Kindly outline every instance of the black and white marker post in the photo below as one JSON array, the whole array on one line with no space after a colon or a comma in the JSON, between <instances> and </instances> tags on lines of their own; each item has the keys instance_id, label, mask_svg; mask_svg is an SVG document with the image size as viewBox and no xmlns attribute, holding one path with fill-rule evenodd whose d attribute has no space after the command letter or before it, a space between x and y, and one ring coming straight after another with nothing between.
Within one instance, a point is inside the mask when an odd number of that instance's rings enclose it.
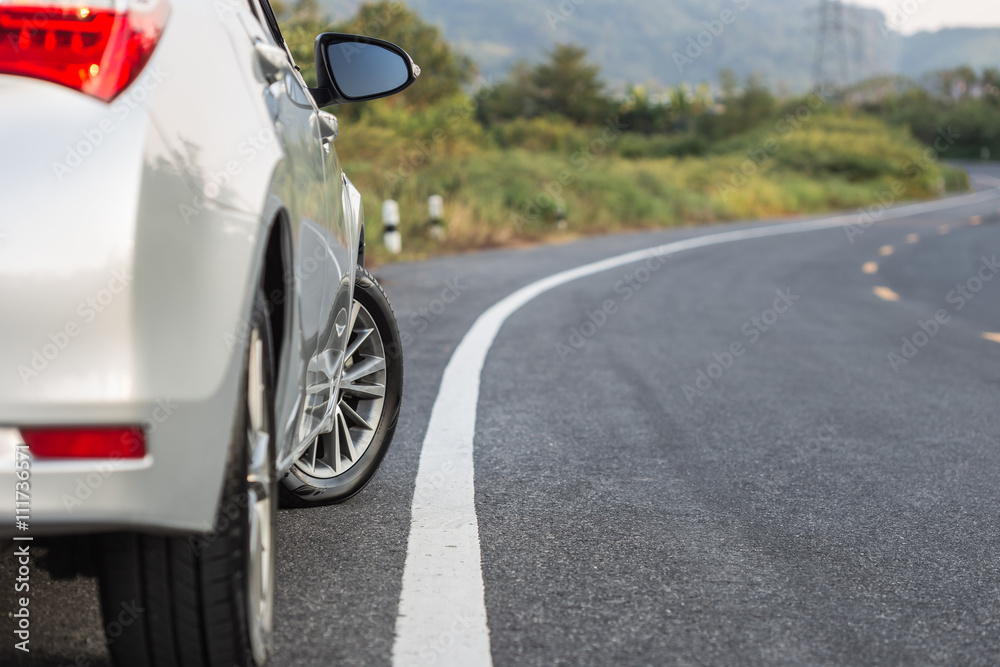
<instances>
[{"instance_id":1,"label":"black and white marker post","mask_svg":"<svg viewBox=\"0 0 1000 667\"><path fill-rule=\"evenodd\" d=\"M382 215L382 220L384 229L383 240L385 246L390 253L398 255L401 251L401 236L399 231L400 217L398 201L393 200L387 200L383 202Z\"/></svg>"},{"instance_id":2,"label":"black and white marker post","mask_svg":"<svg viewBox=\"0 0 1000 667\"><path fill-rule=\"evenodd\" d=\"M428 199L428 209L430 221L430 234L435 240L439 242L443 240L445 236L445 230L443 225L444 207L444 201L442 195L431 195Z\"/></svg>"}]
</instances>

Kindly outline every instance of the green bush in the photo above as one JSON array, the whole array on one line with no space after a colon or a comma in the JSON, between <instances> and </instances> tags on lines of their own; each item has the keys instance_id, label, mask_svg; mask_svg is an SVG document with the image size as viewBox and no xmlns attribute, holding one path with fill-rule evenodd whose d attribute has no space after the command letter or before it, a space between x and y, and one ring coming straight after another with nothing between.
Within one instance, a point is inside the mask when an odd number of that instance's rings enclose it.
<instances>
[{"instance_id":1,"label":"green bush","mask_svg":"<svg viewBox=\"0 0 1000 667\"><path fill-rule=\"evenodd\" d=\"M892 130L874 119L822 115L787 135L768 127L716 144L703 157L626 157L635 138L627 134L596 151L591 143L596 133L547 119L516 121L484 135L472 130L449 134L426 155L414 150L414 135L423 136L446 116L437 108L402 119L389 109L344 129L352 138L340 147L345 169L364 194L369 233L377 239L381 200L391 196L401 203L406 256L632 228L682 225L866 207L895 187L897 201L935 196L944 184L953 190L969 187L964 174L932 162L920 162L925 149L902 130ZM448 235L443 248L427 234L426 201L431 193L445 196ZM777 149L759 164L750 158L775 134ZM558 227L560 209L566 212L566 230Z\"/></svg>"}]
</instances>

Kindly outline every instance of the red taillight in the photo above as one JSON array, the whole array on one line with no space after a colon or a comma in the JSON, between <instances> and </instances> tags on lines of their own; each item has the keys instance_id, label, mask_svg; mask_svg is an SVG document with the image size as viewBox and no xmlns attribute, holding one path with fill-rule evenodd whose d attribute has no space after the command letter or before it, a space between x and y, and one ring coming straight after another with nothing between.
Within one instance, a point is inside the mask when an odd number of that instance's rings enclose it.
<instances>
[{"instance_id":1,"label":"red taillight","mask_svg":"<svg viewBox=\"0 0 1000 667\"><path fill-rule=\"evenodd\" d=\"M21 428L21 434L32 455L38 458L113 458L142 459L146 453L144 433L140 427L82 427L53 429L47 428Z\"/></svg>"},{"instance_id":2,"label":"red taillight","mask_svg":"<svg viewBox=\"0 0 1000 667\"><path fill-rule=\"evenodd\" d=\"M0 5L0 72L42 79L64 85L109 102L135 80L149 59L164 28L169 11L167 0L152 0L140 3L133 2L126 11L86 6Z\"/></svg>"}]
</instances>

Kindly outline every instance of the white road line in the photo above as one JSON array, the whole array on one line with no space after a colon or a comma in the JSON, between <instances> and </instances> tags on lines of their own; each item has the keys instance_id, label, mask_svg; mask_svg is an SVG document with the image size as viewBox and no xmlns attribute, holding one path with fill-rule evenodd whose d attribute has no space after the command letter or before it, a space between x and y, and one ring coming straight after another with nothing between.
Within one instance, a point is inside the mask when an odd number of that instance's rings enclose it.
<instances>
[{"instance_id":1,"label":"white road line","mask_svg":"<svg viewBox=\"0 0 1000 667\"><path fill-rule=\"evenodd\" d=\"M572 281L626 265L711 245L841 227L859 222L856 215L847 215L834 218L776 225L712 234L631 252L552 275L515 291L483 313L463 338L446 367L425 436L415 484L409 540L403 576L393 651L393 667L428 665L466 667L490 667L492 660L486 609L477 514L475 508L473 450L481 372L488 352L501 327L513 313L541 294ZM881 220L891 220L1000 197L998 190L948 200L902 207L885 211Z\"/></svg>"},{"instance_id":2,"label":"white road line","mask_svg":"<svg viewBox=\"0 0 1000 667\"><path fill-rule=\"evenodd\" d=\"M995 188L1000 188L1000 179L994 177L981 174L977 174L971 178L972 180L978 183L983 183L991 185Z\"/></svg>"}]
</instances>

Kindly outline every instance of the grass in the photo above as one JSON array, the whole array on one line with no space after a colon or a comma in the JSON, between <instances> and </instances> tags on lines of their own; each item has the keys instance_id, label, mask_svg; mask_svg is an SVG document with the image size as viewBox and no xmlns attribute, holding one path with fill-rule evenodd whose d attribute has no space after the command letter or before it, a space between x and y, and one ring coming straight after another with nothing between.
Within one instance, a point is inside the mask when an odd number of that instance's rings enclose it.
<instances>
[{"instance_id":1,"label":"grass","mask_svg":"<svg viewBox=\"0 0 1000 667\"><path fill-rule=\"evenodd\" d=\"M345 170L364 195L368 239L381 238L380 211L383 198L398 199L403 219L404 258L640 228L655 228L855 209L872 205L887 191L896 190L895 201L932 198L950 190L969 189L966 175L926 158L926 148L902 130L891 129L877 120L833 114L818 115L794 129L775 123L708 147L704 156L634 157L664 152L658 149L643 152L641 134L616 136L599 128L579 128L544 119L522 121L487 132L470 120L459 122L445 110L430 118L406 117L389 109L384 117L359 120L349 128L350 146L340 146ZM425 200L433 193L445 196L447 239L438 243L429 234ZM372 246L375 261L389 259L379 243ZM560 225L560 209L566 216Z\"/></svg>"}]
</instances>

